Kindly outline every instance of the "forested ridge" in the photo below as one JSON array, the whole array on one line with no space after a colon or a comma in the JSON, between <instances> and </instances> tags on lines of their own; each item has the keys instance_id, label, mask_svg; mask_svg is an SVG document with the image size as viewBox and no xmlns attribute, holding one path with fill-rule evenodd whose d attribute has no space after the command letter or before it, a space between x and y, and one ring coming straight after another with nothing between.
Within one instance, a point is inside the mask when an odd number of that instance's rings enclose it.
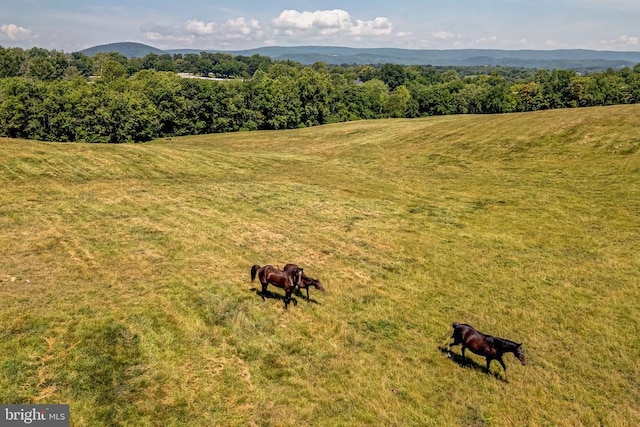
<instances>
[{"instance_id":1,"label":"forested ridge","mask_svg":"<svg viewBox=\"0 0 640 427\"><path fill-rule=\"evenodd\" d=\"M264 129L289 129L350 120L454 114L487 114L561 108L638 103L640 99L640 65L584 75L571 70L537 70L501 67L463 67L405 66L395 64L330 66L322 62L307 66L292 61L277 61L258 55L247 57L219 53L181 54L149 54L141 58L129 58L117 53L101 53L91 57L79 52L69 54L37 48L27 49L0 47L0 136L55 141L112 142L146 141L160 137ZM182 78L177 73L220 78L224 80Z\"/></svg>"}]
</instances>

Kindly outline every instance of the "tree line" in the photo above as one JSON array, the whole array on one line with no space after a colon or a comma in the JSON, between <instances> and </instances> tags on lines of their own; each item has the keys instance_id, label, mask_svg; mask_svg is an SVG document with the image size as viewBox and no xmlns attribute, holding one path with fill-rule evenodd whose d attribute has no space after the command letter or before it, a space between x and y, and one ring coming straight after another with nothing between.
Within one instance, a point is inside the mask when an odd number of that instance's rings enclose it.
<instances>
[{"instance_id":1,"label":"tree line","mask_svg":"<svg viewBox=\"0 0 640 427\"><path fill-rule=\"evenodd\" d=\"M546 109L636 103L640 102L640 66L583 75L571 70L536 70L501 67L457 67L403 66L395 64L330 66L323 63L306 66L290 61L277 61L258 55L243 57L226 54L148 55L142 58L127 58L117 53L100 54L90 57L78 52L70 54L37 48L27 50L0 47L0 136L55 141L114 142L145 141L161 137L263 129L289 129L351 120L455 114L481 114L532 111ZM180 78L179 72L209 77L220 77L226 80Z\"/></svg>"}]
</instances>

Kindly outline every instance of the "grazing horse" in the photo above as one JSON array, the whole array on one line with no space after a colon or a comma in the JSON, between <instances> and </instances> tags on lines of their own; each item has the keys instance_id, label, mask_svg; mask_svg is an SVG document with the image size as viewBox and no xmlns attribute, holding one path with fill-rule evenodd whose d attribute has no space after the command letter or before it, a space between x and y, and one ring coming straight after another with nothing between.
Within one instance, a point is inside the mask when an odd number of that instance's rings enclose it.
<instances>
[{"instance_id":1,"label":"grazing horse","mask_svg":"<svg viewBox=\"0 0 640 427\"><path fill-rule=\"evenodd\" d=\"M309 287L312 286L321 291L324 292L325 290L322 284L319 280L312 278L303 273L302 278L297 288L303 289L302 288L306 289L307 297L307 301L310 301L309 294ZM288 271L293 270L300 267L295 264L290 263L285 265L283 271Z\"/></svg>"},{"instance_id":2,"label":"grazing horse","mask_svg":"<svg viewBox=\"0 0 640 427\"><path fill-rule=\"evenodd\" d=\"M303 274L303 269L299 268L296 268L286 272L280 270L273 266L269 265L262 267L258 265L253 265L251 269L251 281L253 281L257 275L262 286L261 295L264 302L265 299L265 295L268 285L271 284L277 287L284 289L285 293L284 302L286 310L291 299L291 293L301 282Z\"/></svg>"},{"instance_id":3,"label":"grazing horse","mask_svg":"<svg viewBox=\"0 0 640 427\"><path fill-rule=\"evenodd\" d=\"M469 325L463 324L453 323L453 332L452 337L454 341L448 345L450 348L456 345L462 344L462 353L463 361L465 358L465 349L467 348L477 355L485 356L487 365L486 370L488 374L491 361L495 359L499 361L506 373L506 366L502 359L503 353L513 353L516 358L524 365L526 365L525 355L522 343L518 343L505 339L484 334L476 330Z\"/></svg>"}]
</instances>

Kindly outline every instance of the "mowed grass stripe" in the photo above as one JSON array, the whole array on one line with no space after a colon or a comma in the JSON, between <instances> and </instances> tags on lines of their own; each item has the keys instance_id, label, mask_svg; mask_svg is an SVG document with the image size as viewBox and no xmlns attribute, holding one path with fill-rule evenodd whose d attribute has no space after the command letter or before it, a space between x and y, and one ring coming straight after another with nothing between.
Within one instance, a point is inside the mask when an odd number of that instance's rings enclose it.
<instances>
[{"instance_id":1,"label":"mowed grass stripe","mask_svg":"<svg viewBox=\"0 0 640 427\"><path fill-rule=\"evenodd\" d=\"M176 138L137 145L57 144L0 139L0 402L70 402L73 425L603 425L632 425L640 422L639 397L640 257L637 252L640 224L639 106L627 106L488 116L458 116L354 122L280 132L253 132ZM470 323L484 332L523 342L530 363L524 368L508 354L506 374L494 363L491 377L483 373L484 359L471 355L465 369L443 351L453 321ZM309 304L302 297L285 312L281 298L261 300L249 278L251 264L295 262L326 285L327 293L312 290Z\"/></svg>"}]
</instances>

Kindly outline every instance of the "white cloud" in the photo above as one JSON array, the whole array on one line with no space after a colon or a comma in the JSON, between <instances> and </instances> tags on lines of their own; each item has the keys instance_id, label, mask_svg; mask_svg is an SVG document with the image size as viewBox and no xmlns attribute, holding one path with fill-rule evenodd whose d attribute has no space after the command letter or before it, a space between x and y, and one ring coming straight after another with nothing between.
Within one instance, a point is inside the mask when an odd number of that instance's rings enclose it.
<instances>
[{"instance_id":1,"label":"white cloud","mask_svg":"<svg viewBox=\"0 0 640 427\"><path fill-rule=\"evenodd\" d=\"M620 35L617 39L611 40L602 40L601 45L606 48L611 48L615 49L624 48L630 48L637 49L640 45L640 39L634 36Z\"/></svg>"},{"instance_id":2,"label":"white cloud","mask_svg":"<svg viewBox=\"0 0 640 427\"><path fill-rule=\"evenodd\" d=\"M432 38L439 41L443 41L460 39L462 36L459 34L454 33L446 31L436 31L431 33Z\"/></svg>"},{"instance_id":3,"label":"white cloud","mask_svg":"<svg viewBox=\"0 0 640 427\"><path fill-rule=\"evenodd\" d=\"M31 37L32 31L26 28L18 26L14 24L6 24L1 26L0 27L0 33L10 40L14 41L27 40Z\"/></svg>"},{"instance_id":4,"label":"white cloud","mask_svg":"<svg viewBox=\"0 0 640 427\"><path fill-rule=\"evenodd\" d=\"M309 12L301 12L294 10L284 10L278 17L273 19L273 25L277 31L307 31L315 29L333 29L346 28L350 26L351 22L349 13L343 10L336 9L332 10Z\"/></svg>"},{"instance_id":5,"label":"white cloud","mask_svg":"<svg viewBox=\"0 0 640 427\"><path fill-rule=\"evenodd\" d=\"M218 23L212 22L206 23L202 21L195 20L191 20L186 23L186 29L189 33L200 36L207 36L214 35L218 37L222 36L225 38L240 38L253 37L262 35L262 30L258 21L254 19L248 20L242 17L236 19L232 19L222 23Z\"/></svg>"},{"instance_id":6,"label":"white cloud","mask_svg":"<svg viewBox=\"0 0 640 427\"><path fill-rule=\"evenodd\" d=\"M378 43L385 37L392 35L394 25L386 18L380 17L370 20L353 19L348 12L340 9L320 10L314 12L290 10L284 10L264 27L258 20L241 17L221 22L209 22L199 19L192 19L179 26L153 26L144 30L143 37L161 47L183 45L205 48L245 48L256 46L284 44L324 43L341 43L346 39L358 41L375 38ZM405 38L410 34L405 32L401 35Z\"/></svg>"},{"instance_id":7,"label":"white cloud","mask_svg":"<svg viewBox=\"0 0 640 427\"><path fill-rule=\"evenodd\" d=\"M148 40L157 43L166 43L171 44L182 43L193 46L206 47L212 46L226 48L230 47L235 44L253 43L262 39L264 32L257 20L240 17L239 18L228 20L224 22L206 22L199 20L190 20L181 26L167 27L157 26L148 30L144 33L144 37Z\"/></svg>"},{"instance_id":8,"label":"white cloud","mask_svg":"<svg viewBox=\"0 0 640 427\"><path fill-rule=\"evenodd\" d=\"M367 21L358 19L353 20L348 12L340 9L320 10L312 12L306 11L286 10L271 21L276 35L293 36L307 36L319 38L336 35L357 37L378 36L386 36L392 34L393 24L386 17L379 17Z\"/></svg>"},{"instance_id":9,"label":"white cloud","mask_svg":"<svg viewBox=\"0 0 640 427\"><path fill-rule=\"evenodd\" d=\"M489 45L495 45L498 41L498 37L494 35L493 36L489 36L481 37L475 40L472 44L476 46Z\"/></svg>"}]
</instances>

